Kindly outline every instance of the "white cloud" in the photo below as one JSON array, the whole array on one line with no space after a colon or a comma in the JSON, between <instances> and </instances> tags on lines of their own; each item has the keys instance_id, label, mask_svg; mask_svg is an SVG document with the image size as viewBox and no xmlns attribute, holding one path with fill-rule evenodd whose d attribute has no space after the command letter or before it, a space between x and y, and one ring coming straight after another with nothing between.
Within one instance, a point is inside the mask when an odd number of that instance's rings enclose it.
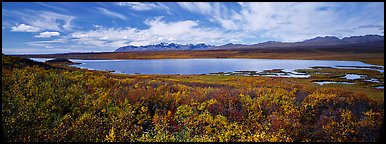
<instances>
[{"instance_id":1,"label":"white cloud","mask_svg":"<svg viewBox=\"0 0 386 144\"><path fill-rule=\"evenodd\" d=\"M194 13L197 13L208 16L211 22L215 22L220 24L224 29L229 30L236 30L240 29L240 25L236 22L236 20L240 20L243 18L238 13L232 10L231 10L220 3L216 2L178 2L178 5L187 10Z\"/></svg>"},{"instance_id":2,"label":"white cloud","mask_svg":"<svg viewBox=\"0 0 386 144\"><path fill-rule=\"evenodd\" d=\"M59 36L59 38L52 40L38 41L28 42L28 44L37 43L43 43L47 44L54 43L59 43L61 44L69 42L69 38L71 37L67 36Z\"/></svg>"},{"instance_id":3,"label":"white cloud","mask_svg":"<svg viewBox=\"0 0 386 144\"><path fill-rule=\"evenodd\" d=\"M384 9L382 3L365 3L361 6L362 10L359 10L355 3L289 3L249 2L237 3L241 6L239 11L235 11L226 6L222 3L190 3L185 2L181 3L178 3L181 7L191 12L198 13L204 15L212 22L219 24L224 29L230 31L237 31L251 34L257 37L263 37L271 39L278 39L282 41L292 42L307 39L318 36L334 35L342 37L347 36L369 34L367 33L381 34L382 30L378 27L366 27L366 29L358 29L358 27L370 24L384 26L383 21L379 17L379 13L383 13ZM347 10L347 5L353 5L350 10ZM338 6L340 5L345 5L345 10ZM372 9L372 11L368 11L368 9Z\"/></svg>"},{"instance_id":4,"label":"white cloud","mask_svg":"<svg viewBox=\"0 0 386 144\"><path fill-rule=\"evenodd\" d=\"M334 14L333 10L320 11L319 9L325 7L331 7L331 5L327 3L243 3L241 5L242 9L239 13L235 13L229 16L238 16L243 18L237 20L231 17L232 22L239 26L239 28L245 31L265 31L262 36L279 38L285 41L298 41L320 35L324 35L332 32L336 26L337 18Z\"/></svg>"},{"instance_id":5,"label":"white cloud","mask_svg":"<svg viewBox=\"0 0 386 144\"><path fill-rule=\"evenodd\" d=\"M126 29L122 29L108 28L99 27L95 30L91 31L83 31L75 32L71 34L71 41L72 41L78 44L85 45L111 48L113 48L109 50L114 50L119 47L126 45L130 39L132 39L136 36L134 36L136 29L132 29L130 28Z\"/></svg>"},{"instance_id":6,"label":"white cloud","mask_svg":"<svg viewBox=\"0 0 386 144\"><path fill-rule=\"evenodd\" d=\"M76 45L62 46L58 46L40 45L34 45L36 46L31 45L31 46L26 48L26 47L19 48L13 47L6 47L2 48L2 53L7 54L47 54L60 53L79 52L101 52L103 51L102 47L100 50L95 50L94 48L90 48L86 46L82 45ZM79 49L80 46L83 49Z\"/></svg>"},{"instance_id":7,"label":"white cloud","mask_svg":"<svg viewBox=\"0 0 386 144\"><path fill-rule=\"evenodd\" d=\"M93 27L98 28L103 28L101 27L103 26L99 25L94 24Z\"/></svg>"},{"instance_id":8,"label":"white cloud","mask_svg":"<svg viewBox=\"0 0 386 144\"><path fill-rule=\"evenodd\" d=\"M22 18L20 20L27 25L29 25L40 29L40 31L47 30L64 31L64 30L68 31L72 31L73 26L72 22L75 18L74 16L59 14L54 12L44 11L40 11L27 10L23 11L10 11L9 13L14 17L18 17Z\"/></svg>"},{"instance_id":9,"label":"white cloud","mask_svg":"<svg viewBox=\"0 0 386 144\"><path fill-rule=\"evenodd\" d=\"M234 33L226 33L221 30L212 28L205 28L199 27L199 23L195 21L188 20L175 22L164 22L159 18L154 19L145 21L151 28L144 30L138 32L137 34L143 37L130 43L133 45L145 45L158 43L163 42L171 42L185 44L191 44L189 43L195 44L199 43L216 44L214 45L222 44L230 39L242 39L248 36L247 35Z\"/></svg>"},{"instance_id":10,"label":"white cloud","mask_svg":"<svg viewBox=\"0 0 386 144\"><path fill-rule=\"evenodd\" d=\"M200 13L203 14L207 14L211 13L212 9L213 11L213 7L214 6L210 5L214 3L204 2L178 2L177 4L181 6L181 7L186 9L192 12Z\"/></svg>"},{"instance_id":11,"label":"white cloud","mask_svg":"<svg viewBox=\"0 0 386 144\"><path fill-rule=\"evenodd\" d=\"M135 34L137 30L133 28L122 29L110 28L105 28L101 27L93 31L89 31L85 32L86 31L75 32L71 34L71 37L74 38L78 39L87 38L91 38L101 40L112 40L127 39L135 37L137 37L132 34Z\"/></svg>"},{"instance_id":12,"label":"white cloud","mask_svg":"<svg viewBox=\"0 0 386 144\"><path fill-rule=\"evenodd\" d=\"M97 10L98 8L99 12L108 16L115 17L123 20L127 20L126 16L122 14L115 12L112 11L107 9L98 7Z\"/></svg>"},{"instance_id":13,"label":"white cloud","mask_svg":"<svg viewBox=\"0 0 386 144\"><path fill-rule=\"evenodd\" d=\"M76 41L70 38L72 37L68 36L60 36L56 39L52 40L38 41L33 41L27 42L25 43L29 46L19 49L17 49L5 50L8 53L24 53L22 54L35 53L39 54L48 53L59 53L78 52L99 52L106 51L110 50L102 46L98 46L87 44L83 44L79 43L77 44L73 42ZM4 52L4 49L9 49L4 47L3 52Z\"/></svg>"},{"instance_id":14,"label":"white cloud","mask_svg":"<svg viewBox=\"0 0 386 144\"><path fill-rule=\"evenodd\" d=\"M62 36L63 37L54 40L42 41L35 41L27 42L26 44L30 46L41 48L52 48L63 47L68 41L68 39L66 37Z\"/></svg>"},{"instance_id":15,"label":"white cloud","mask_svg":"<svg viewBox=\"0 0 386 144\"><path fill-rule=\"evenodd\" d=\"M11 27L11 31L16 32L36 32L40 30L39 28L24 24L18 24L20 25L13 26Z\"/></svg>"},{"instance_id":16,"label":"white cloud","mask_svg":"<svg viewBox=\"0 0 386 144\"><path fill-rule=\"evenodd\" d=\"M127 20L130 18L117 10L98 7L94 10L94 14L99 13L116 18L111 22L116 26L112 28L108 28L90 23L86 26L82 25L79 27L86 27L91 29L83 29L78 31L74 31L72 22L76 19L74 16L61 14L47 11L37 11L25 9L21 10L3 10L3 16L9 17L20 18L18 21L9 20L2 22L4 27L9 28L13 31L34 32L41 32L40 34L36 34L35 37L54 37L56 40L46 41L40 41L28 43L31 46L46 48L56 48L71 47L90 51L94 49L112 51L121 46L129 45L144 45L161 43L162 42L186 44L190 44L205 43L215 45L221 45L231 42L249 44L260 42L260 40L274 40L291 42L296 41L300 41L318 36L322 36L333 35L341 37L368 34L384 34L384 15L383 17L384 8L383 3L289 3L269 3L265 2L261 3L219 3L215 2L199 3L191 3L184 2L175 4L184 9L183 13L189 12L203 15L193 17L199 19L204 23L194 19L185 19L190 17L183 16L169 19L168 17L165 18L174 22L163 20L163 17L149 18L144 22L147 26L139 28L130 27L120 28L117 19ZM164 3L129 3L115 3L115 5L124 6L137 11L168 10L176 5L171 4L166 6ZM42 5L54 9L62 7L53 7L44 4ZM80 20L80 24L84 24Z\"/></svg>"},{"instance_id":17,"label":"white cloud","mask_svg":"<svg viewBox=\"0 0 386 144\"><path fill-rule=\"evenodd\" d=\"M41 2L37 2L37 4L47 7L52 9L61 11L66 12L67 12L69 11L65 9L60 7L49 5L51 4L46 2L46 3Z\"/></svg>"},{"instance_id":18,"label":"white cloud","mask_svg":"<svg viewBox=\"0 0 386 144\"><path fill-rule=\"evenodd\" d=\"M119 41L114 41L109 44L110 45L114 48L112 49L116 48L128 45L129 44L127 40L117 40Z\"/></svg>"},{"instance_id":19,"label":"white cloud","mask_svg":"<svg viewBox=\"0 0 386 144\"><path fill-rule=\"evenodd\" d=\"M31 25L38 27L41 29L53 30L62 31L62 29L69 31L71 31L73 26L72 25L71 23L74 18L73 16L64 15L52 12L44 11L42 11L38 13L38 17L36 18L32 18L28 20Z\"/></svg>"},{"instance_id":20,"label":"white cloud","mask_svg":"<svg viewBox=\"0 0 386 144\"><path fill-rule=\"evenodd\" d=\"M91 38L86 37L84 38L76 39L72 40L79 44L89 45L100 46L110 46L105 42L107 41Z\"/></svg>"},{"instance_id":21,"label":"white cloud","mask_svg":"<svg viewBox=\"0 0 386 144\"><path fill-rule=\"evenodd\" d=\"M137 2L118 2L117 5L122 6L127 6L131 8L132 9L139 11L143 11L155 9L167 9L168 11L168 7L164 5L161 3L153 3Z\"/></svg>"},{"instance_id":22,"label":"white cloud","mask_svg":"<svg viewBox=\"0 0 386 144\"><path fill-rule=\"evenodd\" d=\"M30 45L30 46L42 48L55 48L49 44L37 43L32 43L28 45Z\"/></svg>"},{"instance_id":23,"label":"white cloud","mask_svg":"<svg viewBox=\"0 0 386 144\"><path fill-rule=\"evenodd\" d=\"M150 27L147 29L137 29L128 27L124 29L118 28L99 28L95 30L87 31L81 31L72 33L71 36L76 43L79 44L92 45L100 47L108 47L111 51L116 49L119 47L127 45L142 45L157 44L163 42L171 43L188 44L193 44L204 43L208 44L217 45L227 43L231 41L233 42L242 40L244 38L252 37L241 33L226 33L218 29L208 28L200 28L198 22L189 20L173 22L166 22L162 20L162 17L156 17L158 18L149 19L144 22Z\"/></svg>"},{"instance_id":24,"label":"white cloud","mask_svg":"<svg viewBox=\"0 0 386 144\"><path fill-rule=\"evenodd\" d=\"M54 36L58 36L61 34L58 32L50 32L47 31L45 32L40 33L34 37L43 38L49 38Z\"/></svg>"}]
</instances>

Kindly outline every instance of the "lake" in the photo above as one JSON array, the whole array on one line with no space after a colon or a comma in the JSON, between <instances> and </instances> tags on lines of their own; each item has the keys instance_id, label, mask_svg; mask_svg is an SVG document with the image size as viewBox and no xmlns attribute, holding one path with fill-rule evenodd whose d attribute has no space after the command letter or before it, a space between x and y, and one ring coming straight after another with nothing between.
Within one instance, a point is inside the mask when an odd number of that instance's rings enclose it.
<instances>
[{"instance_id":1,"label":"lake","mask_svg":"<svg viewBox=\"0 0 386 144\"><path fill-rule=\"evenodd\" d=\"M264 70L281 69L284 73L277 74L273 73L263 74L267 76L290 77L308 77L308 75L299 73L293 71L297 69L308 69L312 67L319 66L338 68L356 67L359 68L364 67L383 72L383 66L372 65L357 61L347 61L325 60L300 60L266 59L238 59L233 58L229 59L158 59L136 60L90 60L70 59L71 61L81 63L83 64L71 65L80 68L85 68L95 70L101 70L114 71L115 73L136 74L206 74L224 72L230 73L240 71L256 71L256 73L263 72ZM30 58L33 60L43 62L50 59L44 58Z\"/></svg>"}]
</instances>

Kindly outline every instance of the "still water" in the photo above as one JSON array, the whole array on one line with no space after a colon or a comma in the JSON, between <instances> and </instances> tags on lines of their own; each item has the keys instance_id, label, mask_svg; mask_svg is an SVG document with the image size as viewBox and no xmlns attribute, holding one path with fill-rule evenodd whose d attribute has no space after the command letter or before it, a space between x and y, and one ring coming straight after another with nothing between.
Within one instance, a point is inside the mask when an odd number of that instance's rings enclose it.
<instances>
[{"instance_id":1,"label":"still water","mask_svg":"<svg viewBox=\"0 0 386 144\"><path fill-rule=\"evenodd\" d=\"M293 71L297 69L308 69L315 66L323 66L336 68L343 67L373 67L377 70L382 69L383 73L383 66L372 65L357 61L347 61L325 60L289 60L267 59L235 59L230 59L160 59L138 60L90 60L70 59L71 61L81 63L83 64L71 65L80 68L85 68L95 70L101 70L114 71L115 73L136 74L205 74L222 72L251 71L261 72L265 70L280 69L285 72L298 76L302 75ZM50 59L44 58L30 58L33 60L43 62Z\"/></svg>"}]
</instances>

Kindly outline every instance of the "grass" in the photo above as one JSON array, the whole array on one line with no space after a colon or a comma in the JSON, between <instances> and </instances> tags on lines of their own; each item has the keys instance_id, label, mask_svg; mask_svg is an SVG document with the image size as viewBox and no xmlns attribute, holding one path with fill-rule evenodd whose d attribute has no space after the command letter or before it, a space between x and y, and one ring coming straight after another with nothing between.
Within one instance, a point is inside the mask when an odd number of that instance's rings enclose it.
<instances>
[{"instance_id":1,"label":"grass","mask_svg":"<svg viewBox=\"0 0 386 144\"><path fill-rule=\"evenodd\" d=\"M364 93L370 98L376 100L384 100L384 90L375 89L374 86L378 86L380 84L368 82L363 82L360 80L349 80L356 83L352 85L329 84L321 86L312 82L316 80L344 81L349 81L339 77L345 76L343 75L348 74L363 74L369 77L375 78L384 83L384 74L377 71L371 70L349 69L324 68L320 69L301 69L295 71L312 75L310 78L286 78L276 77L254 76L243 76L231 75L227 76L223 75L159 75L155 74L151 75L147 75L141 74L137 75L117 74L113 74L108 72L98 71L92 71L96 73L100 73L107 76L112 77L124 77L134 79L153 79L162 81L166 81L188 83L195 83L199 85L202 84L210 86L211 85L228 85L234 87L246 87L244 86L253 87L276 87L279 83L283 87L291 87L296 84L298 88L299 87L310 89L315 89L324 87L335 88L347 88L352 91L360 93ZM53 66L59 67L70 70L75 71L89 71L91 70L82 69L72 67L61 64L50 64ZM329 74L314 74L317 72L326 73L331 73Z\"/></svg>"},{"instance_id":2,"label":"grass","mask_svg":"<svg viewBox=\"0 0 386 144\"><path fill-rule=\"evenodd\" d=\"M379 81L383 83L384 81L384 74L380 72L372 70L347 69L325 68L320 68L322 69L305 69L295 70L298 72L306 73L311 75L311 77L306 80L310 82L318 80L339 81L346 81L355 82L355 84L351 85L347 85L331 84L321 86L323 87L340 87L346 89L350 89L351 91L355 91L361 93L365 93L367 94L369 98L377 100L384 100L384 90L375 89L374 86L376 86L380 84L369 82L363 82L363 81L359 79L355 80L347 80L341 77L345 75L346 74L351 74L366 75L369 77L375 78L379 80ZM316 74L318 73L330 73L328 74Z\"/></svg>"},{"instance_id":3,"label":"grass","mask_svg":"<svg viewBox=\"0 0 386 144\"><path fill-rule=\"evenodd\" d=\"M378 141L381 137L380 132L384 116L384 90L376 90L367 83L359 83L352 85L319 85L312 83L313 80L324 79L339 80L338 76L343 75L345 71L334 69L320 69L319 71L332 72L332 76L314 76L310 78L286 78L255 76L182 75L135 75L115 74L99 71L80 69L61 64L53 64L39 63L20 58L2 55L2 104L3 140L12 142L21 141L25 142L58 141L96 141L101 142L114 141L160 141L164 142L175 141L206 141L223 142L267 141L271 142L282 141L297 141L340 142L359 141L368 142ZM349 70L350 73L364 73L376 77L379 73L363 70ZM303 70L311 73L316 71L312 70Z\"/></svg>"}]
</instances>

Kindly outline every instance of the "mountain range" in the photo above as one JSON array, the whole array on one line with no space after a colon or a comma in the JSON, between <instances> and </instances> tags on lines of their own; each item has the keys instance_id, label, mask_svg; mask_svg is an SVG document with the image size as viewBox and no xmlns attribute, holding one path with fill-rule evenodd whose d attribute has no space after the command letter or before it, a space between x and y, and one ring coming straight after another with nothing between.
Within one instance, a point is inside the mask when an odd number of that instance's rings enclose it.
<instances>
[{"instance_id":1,"label":"mountain range","mask_svg":"<svg viewBox=\"0 0 386 144\"><path fill-rule=\"evenodd\" d=\"M209 45L203 44L205 43L197 44L190 44L184 45L172 43L168 44L169 43L161 43L159 44L154 45L138 46L133 46L131 45L118 48L115 52L135 51L154 51L173 50L206 50L216 46Z\"/></svg>"},{"instance_id":2,"label":"mountain range","mask_svg":"<svg viewBox=\"0 0 386 144\"><path fill-rule=\"evenodd\" d=\"M283 42L269 41L250 45L238 44L229 43L224 45L218 46L208 45L203 43L199 44L190 44L184 45L173 43L167 44L169 43L162 43L154 45L136 46L131 45L118 48L115 52L138 51L154 51L177 50L231 50L254 49L278 48L309 47L311 48L316 47L333 47L342 46L363 45L367 46L376 45L384 45L384 36L376 35L367 35L363 36L355 36L347 37L340 39L337 37L333 36L317 37L299 42Z\"/></svg>"}]
</instances>

